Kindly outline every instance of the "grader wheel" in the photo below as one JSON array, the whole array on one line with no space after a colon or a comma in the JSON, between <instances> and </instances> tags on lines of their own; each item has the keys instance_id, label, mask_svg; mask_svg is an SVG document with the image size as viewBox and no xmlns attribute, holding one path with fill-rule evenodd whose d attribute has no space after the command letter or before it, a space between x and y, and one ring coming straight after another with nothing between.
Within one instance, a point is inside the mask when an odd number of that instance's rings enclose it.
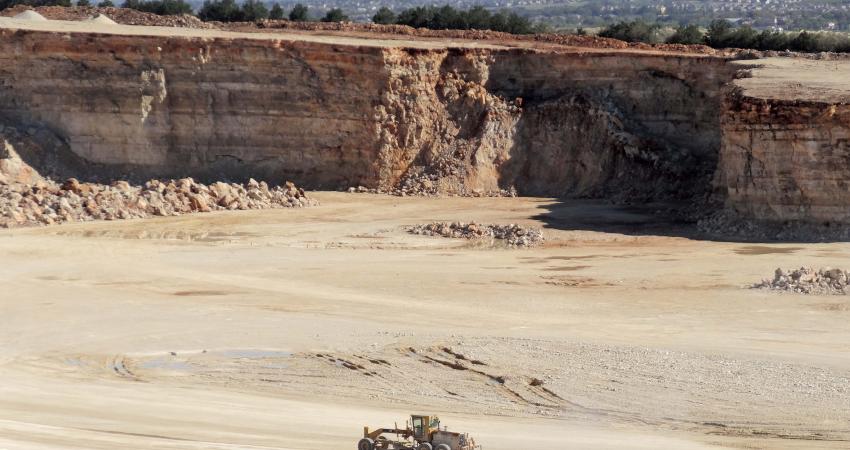
<instances>
[{"instance_id":1,"label":"grader wheel","mask_svg":"<svg viewBox=\"0 0 850 450\"><path fill-rule=\"evenodd\" d=\"M435 450L451 450L451 448L446 444L441 444L437 446Z\"/></svg>"},{"instance_id":2,"label":"grader wheel","mask_svg":"<svg viewBox=\"0 0 850 450\"><path fill-rule=\"evenodd\" d=\"M423 443L419 445L416 450L433 450L433 448L431 444L429 443Z\"/></svg>"},{"instance_id":3,"label":"grader wheel","mask_svg":"<svg viewBox=\"0 0 850 450\"><path fill-rule=\"evenodd\" d=\"M364 438L359 441L357 446L357 450L375 450L375 444L373 440L369 438Z\"/></svg>"}]
</instances>

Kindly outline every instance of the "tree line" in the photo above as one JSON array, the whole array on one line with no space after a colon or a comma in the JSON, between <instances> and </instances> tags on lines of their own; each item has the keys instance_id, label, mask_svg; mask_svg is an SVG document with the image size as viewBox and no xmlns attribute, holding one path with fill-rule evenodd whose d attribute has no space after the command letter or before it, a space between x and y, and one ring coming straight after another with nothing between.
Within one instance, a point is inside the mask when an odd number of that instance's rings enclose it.
<instances>
[{"instance_id":1,"label":"tree line","mask_svg":"<svg viewBox=\"0 0 850 450\"><path fill-rule=\"evenodd\" d=\"M260 0L244 0L241 5L236 4L235 0L205 0L197 15L201 20L208 21L234 22L245 21L254 21L266 19L279 20L287 18L292 21L312 21L309 8L302 4L296 4L287 15L279 3L274 3L270 9ZM340 8L334 8L329 10L317 20L324 22L337 22L348 21L349 17Z\"/></svg>"},{"instance_id":2,"label":"tree line","mask_svg":"<svg viewBox=\"0 0 850 450\"><path fill-rule=\"evenodd\" d=\"M787 32L768 29L759 31L747 25L737 26L726 20L714 20L705 30L695 25L683 25L676 28L673 33L665 37L661 26L640 21L624 21L610 25L601 30L598 35L630 42L685 44L703 44L715 48L736 48L762 50L813 52L850 52L850 35L832 32L811 32L807 31Z\"/></svg>"},{"instance_id":3,"label":"tree line","mask_svg":"<svg viewBox=\"0 0 850 450\"><path fill-rule=\"evenodd\" d=\"M503 11L492 12L481 6L475 6L467 10L457 9L447 4L441 7L433 6L422 6L405 9L397 13L386 7L380 8L372 18L373 22L379 24L393 24L406 25L417 28L469 30L488 30L504 32L515 34L529 34L542 31L542 29L536 26L528 19L513 12Z\"/></svg>"},{"instance_id":4,"label":"tree line","mask_svg":"<svg viewBox=\"0 0 850 450\"><path fill-rule=\"evenodd\" d=\"M767 29L759 31L749 26L736 26L725 20L715 20L704 30L696 25L681 25L671 32L657 24L634 20L615 23L603 28L597 35L631 42L685 44L702 44L717 48L737 48L763 50L814 52L850 52L850 34L831 32L784 32ZM457 9L447 4L443 6L417 6L396 12L386 7L380 8L372 18L374 23L407 25L415 28L501 31L514 34L528 34L546 31L544 26L533 24L529 19L507 11L492 12L481 6L475 6L467 10ZM272 19L278 20L339 22L350 20L340 8L329 9L322 17L312 18L308 7L297 3L287 15L277 2L268 8L262 0L244 0L238 5L235 0L205 0L197 15L201 20L227 22ZM124 0L122 7L162 15L193 14L193 8L184 0ZM0 0L0 10L19 4L34 6L71 6L71 0ZM96 6L113 6L112 0L101 0ZM91 0L77 0L77 6L89 6ZM583 29L577 29L575 34L587 34Z\"/></svg>"}]
</instances>

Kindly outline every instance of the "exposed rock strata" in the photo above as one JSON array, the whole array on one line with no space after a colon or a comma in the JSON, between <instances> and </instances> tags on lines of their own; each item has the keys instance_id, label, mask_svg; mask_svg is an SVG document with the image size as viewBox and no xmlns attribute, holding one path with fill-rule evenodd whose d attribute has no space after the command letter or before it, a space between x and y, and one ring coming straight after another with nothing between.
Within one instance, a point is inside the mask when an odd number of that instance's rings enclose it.
<instances>
[{"instance_id":1,"label":"exposed rock strata","mask_svg":"<svg viewBox=\"0 0 850 450\"><path fill-rule=\"evenodd\" d=\"M723 122L724 135L718 183L732 208L744 216L780 222L797 221L811 222L817 224L850 223L850 105L794 101L755 99L743 95L729 98Z\"/></svg>"},{"instance_id":2,"label":"exposed rock strata","mask_svg":"<svg viewBox=\"0 0 850 450\"><path fill-rule=\"evenodd\" d=\"M0 123L22 157L47 176L100 181L193 177L200 180L292 179L309 187L335 188L357 186L388 192L475 195L502 192L639 201L704 198L713 176L717 191L735 213L755 219L847 222L849 197L840 163L846 158L847 106L731 96L726 100L729 83L741 68L715 56L582 49L538 50L492 46L450 47L431 42L418 48L371 43L328 43L295 38L156 36L126 36L116 24L114 34L61 33L0 29Z\"/></svg>"}]
</instances>

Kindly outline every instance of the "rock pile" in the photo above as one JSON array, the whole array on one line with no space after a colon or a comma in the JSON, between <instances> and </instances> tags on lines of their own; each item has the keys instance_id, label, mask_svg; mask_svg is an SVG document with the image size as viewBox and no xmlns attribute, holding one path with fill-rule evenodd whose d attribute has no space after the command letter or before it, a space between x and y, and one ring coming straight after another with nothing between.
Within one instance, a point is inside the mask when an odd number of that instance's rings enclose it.
<instances>
[{"instance_id":1,"label":"rock pile","mask_svg":"<svg viewBox=\"0 0 850 450\"><path fill-rule=\"evenodd\" d=\"M189 178L168 181L150 180L143 186L131 186L127 181L117 181L109 185L84 183L72 178L60 184L47 180L40 180L30 184L0 182L0 228L52 224L81 221L141 218L153 216L174 216L195 212L207 212L219 210L244 210L311 206L318 203L307 197L303 190L288 182L283 186L270 187L264 182L258 182L252 179L246 184L225 183L217 182L206 186Z\"/></svg>"},{"instance_id":2,"label":"rock pile","mask_svg":"<svg viewBox=\"0 0 850 450\"><path fill-rule=\"evenodd\" d=\"M513 224L505 225L485 225L472 222L467 223L461 222L432 222L434 223L415 225L407 228L408 232L412 234L432 236L440 236L448 238L481 239L487 238L504 240L510 247L529 247L541 244L544 238L541 230Z\"/></svg>"},{"instance_id":3,"label":"rock pile","mask_svg":"<svg viewBox=\"0 0 850 450\"><path fill-rule=\"evenodd\" d=\"M804 294L814 294L843 295L850 294L850 272L839 269L823 268L819 270L809 267L804 267L794 270L785 270L777 268L773 279L765 279L761 283L755 284L752 288L786 291Z\"/></svg>"},{"instance_id":4,"label":"rock pile","mask_svg":"<svg viewBox=\"0 0 850 450\"><path fill-rule=\"evenodd\" d=\"M515 188L505 189L501 189L498 191L492 191L472 190L467 192L455 193L448 193L440 192L436 185L436 181L429 178L423 178L416 183L409 181L413 178L407 178L402 184L391 189L375 188L367 188L363 186L350 187L346 190L350 193L361 193L384 194L404 197L407 196L424 196L433 197L442 196L465 197L517 197L518 194Z\"/></svg>"}]
</instances>

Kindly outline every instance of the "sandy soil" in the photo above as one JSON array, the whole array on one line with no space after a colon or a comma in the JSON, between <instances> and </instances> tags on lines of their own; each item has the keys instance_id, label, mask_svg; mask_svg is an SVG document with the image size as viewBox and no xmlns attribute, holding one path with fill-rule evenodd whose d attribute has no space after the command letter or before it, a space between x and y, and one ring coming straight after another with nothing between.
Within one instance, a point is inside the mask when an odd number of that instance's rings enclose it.
<instances>
[{"instance_id":1,"label":"sandy soil","mask_svg":"<svg viewBox=\"0 0 850 450\"><path fill-rule=\"evenodd\" d=\"M850 60L845 59L835 60L817 60L798 58L774 57L751 61L739 61L735 63L747 67L754 67L751 77L736 80L735 84L743 88L745 94L751 97L782 100L795 100L850 104Z\"/></svg>"},{"instance_id":2,"label":"sandy soil","mask_svg":"<svg viewBox=\"0 0 850 450\"><path fill-rule=\"evenodd\" d=\"M319 192L320 208L207 214L152 220L92 223L0 232L0 433L0 449L266 449L353 449L363 426L389 426L413 412L438 412L450 429L470 431L488 450L591 448L847 448L850 441L850 301L845 297L798 296L747 289L747 285L771 274L775 267L847 265L850 244L765 245L688 240L688 228L664 223L641 212L587 203L561 203L547 199L428 199ZM508 249L499 245L405 234L403 226L437 220L512 222L545 227L546 245L531 249Z\"/></svg>"}]
</instances>

